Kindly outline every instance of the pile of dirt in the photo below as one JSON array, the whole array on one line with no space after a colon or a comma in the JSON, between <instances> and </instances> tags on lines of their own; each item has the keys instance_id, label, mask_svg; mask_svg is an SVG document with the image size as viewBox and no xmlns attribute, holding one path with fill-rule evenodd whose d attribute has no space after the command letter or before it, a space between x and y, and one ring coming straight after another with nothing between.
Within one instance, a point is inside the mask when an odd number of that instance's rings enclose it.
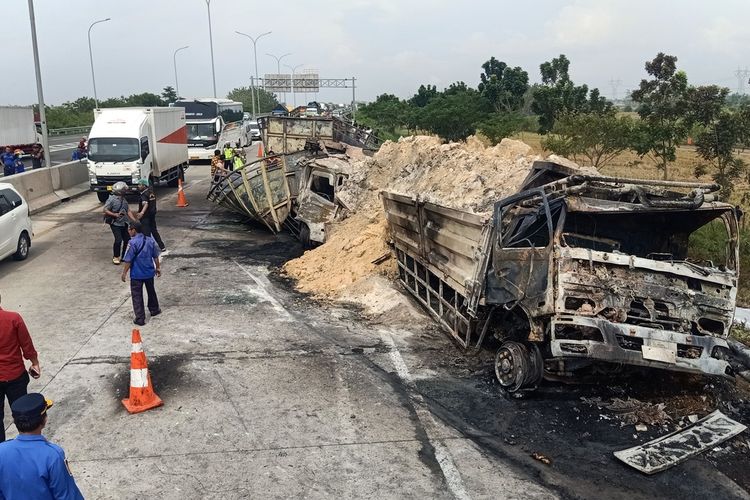
<instances>
[{"instance_id":1,"label":"pile of dirt","mask_svg":"<svg viewBox=\"0 0 750 500\"><path fill-rule=\"evenodd\" d=\"M298 289L320 297L341 299L367 305L367 298L378 294L372 290L381 288L387 281L370 277L395 276L397 267L391 258L381 261L381 257L390 255L386 242L386 226L379 193L384 190L412 196L446 206L482 214L490 214L494 202L517 191L534 161L540 159L525 142L507 139L493 147L487 147L479 140L472 137L465 143L442 143L438 137L412 136L384 143L373 157L350 154L351 169L348 179L337 191L337 197L348 210L349 217L329 225L326 243L283 266L286 274L296 280Z\"/></svg>"}]
</instances>

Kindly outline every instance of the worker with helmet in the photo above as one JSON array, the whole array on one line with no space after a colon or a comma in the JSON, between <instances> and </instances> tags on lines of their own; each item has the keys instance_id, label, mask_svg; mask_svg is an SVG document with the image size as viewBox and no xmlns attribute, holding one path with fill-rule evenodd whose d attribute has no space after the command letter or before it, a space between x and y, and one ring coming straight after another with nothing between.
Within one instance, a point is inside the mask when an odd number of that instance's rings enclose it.
<instances>
[{"instance_id":1,"label":"worker with helmet","mask_svg":"<svg viewBox=\"0 0 750 500\"><path fill-rule=\"evenodd\" d=\"M25 172L25 165L21 159L24 153L21 149L16 149L14 152L15 159L14 160L14 173L18 174Z\"/></svg>"},{"instance_id":2,"label":"worker with helmet","mask_svg":"<svg viewBox=\"0 0 750 500\"><path fill-rule=\"evenodd\" d=\"M112 193L105 203L103 211L104 215L104 222L109 225L114 237L113 252L112 263L118 266L127 249L127 245L130 238L128 231L128 223L136 218L131 211L125 197L127 190L127 183L120 181L112 185Z\"/></svg>"}]
</instances>

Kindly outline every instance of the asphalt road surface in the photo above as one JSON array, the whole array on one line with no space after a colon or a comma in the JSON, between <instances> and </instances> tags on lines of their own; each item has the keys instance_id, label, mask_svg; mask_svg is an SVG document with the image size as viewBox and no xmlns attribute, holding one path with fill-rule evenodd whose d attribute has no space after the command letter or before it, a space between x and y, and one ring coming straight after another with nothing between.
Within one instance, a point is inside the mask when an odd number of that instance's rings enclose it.
<instances>
[{"instance_id":1,"label":"asphalt road surface","mask_svg":"<svg viewBox=\"0 0 750 500\"><path fill-rule=\"evenodd\" d=\"M77 146L82 136L80 135L76 135L74 136L55 136L49 138L49 146L50 160L53 166L63 163L71 161L71 157L74 150Z\"/></svg>"},{"instance_id":2,"label":"asphalt road surface","mask_svg":"<svg viewBox=\"0 0 750 500\"><path fill-rule=\"evenodd\" d=\"M121 405L129 390L132 311L128 285L119 280L121 268L111 264L112 233L102 222L101 206L91 193L34 216L35 234L28 261L0 261L0 290L3 308L22 312L39 351L43 376L28 387L55 401L45 434L65 449L73 472L86 498L515 498L748 498L744 491L712 462L698 458L649 479L614 460L612 450L634 445L633 432L597 418L601 411L582 405L577 391L554 385L526 400L505 399L494 384L485 353L475 356L459 351L427 317L417 315L405 329L363 319L355 309L320 303L295 292L278 272L278 265L302 252L298 243L288 234L273 235L261 227L250 225L206 201L208 165L189 168L185 188L190 207L175 208L176 190L159 188L159 229L168 248L156 286L163 313L140 328L154 386L165 406L132 416ZM550 457L551 465L530 458L533 452ZM16 432L5 413L9 436Z\"/></svg>"}]
</instances>

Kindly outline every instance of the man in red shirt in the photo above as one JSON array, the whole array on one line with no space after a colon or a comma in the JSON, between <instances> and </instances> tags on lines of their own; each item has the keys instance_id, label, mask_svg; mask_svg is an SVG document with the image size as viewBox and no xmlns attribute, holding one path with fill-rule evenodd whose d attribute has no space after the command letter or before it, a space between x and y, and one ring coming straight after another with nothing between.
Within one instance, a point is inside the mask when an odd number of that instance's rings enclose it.
<instances>
[{"instance_id":1,"label":"man in red shirt","mask_svg":"<svg viewBox=\"0 0 750 500\"><path fill-rule=\"evenodd\" d=\"M37 354L27 328L22 318L18 313L4 310L0 307L0 425L0 442L5 441L4 410L4 399L6 395L10 405L26 393L30 375L35 378L39 378L41 372ZM32 362L27 374L24 358Z\"/></svg>"}]
</instances>

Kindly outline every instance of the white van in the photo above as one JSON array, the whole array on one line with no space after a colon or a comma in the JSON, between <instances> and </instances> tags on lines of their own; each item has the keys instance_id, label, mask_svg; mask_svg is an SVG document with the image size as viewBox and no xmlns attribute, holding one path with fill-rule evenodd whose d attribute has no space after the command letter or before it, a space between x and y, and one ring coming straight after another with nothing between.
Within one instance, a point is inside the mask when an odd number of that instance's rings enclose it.
<instances>
[{"instance_id":1,"label":"white van","mask_svg":"<svg viewBox=\"0 0 750 500\"><path fill-rule=\"evenodd\" d=\"M27 258L31 244L31 239L33 235L31 221L29 215L29 206L15 188L10 183L0 183L0 261L10 256L17 260L23 260Z\"/></svg>"}]
</instances>

